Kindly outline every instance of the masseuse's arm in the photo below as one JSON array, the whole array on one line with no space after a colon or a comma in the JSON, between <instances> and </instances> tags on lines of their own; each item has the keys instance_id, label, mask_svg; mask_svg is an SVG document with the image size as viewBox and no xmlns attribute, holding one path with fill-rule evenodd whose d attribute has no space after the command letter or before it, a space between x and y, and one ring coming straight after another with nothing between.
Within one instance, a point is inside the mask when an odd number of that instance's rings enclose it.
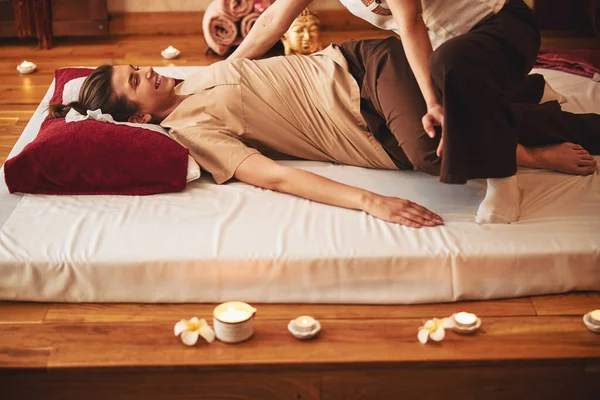
<instances>
[{"instance_id":1,"label":"masseuse's arm","mask_svg":"<svg viewBox=\"0 0 600 400\"><path fill-rule=\"evenodd\" d=\"M294 20L313 0L277 0L262 13L257 20L246 37L239 46L227 59L230 60L240 58L246 58L253 59L261 56L269 50L283 35L291 25Z\"/></svg>"},{"instance_id":2,"label":"masseuse's arm","mask_svg":"<svg viewBox=\"0 0 600 400\"><path fill-rule=\"evenodd\" d=\"M260 154L253 154L245 159L239 166L234 175L236 179L252 185L293 195L308 199L313 201L350 209L362 210L377 218L411 227L418 228L425 226L435 226L443 224L441 217L421 206L404 199L383 196L366 190L340 183L304 170L283 166Z\"/></svg>"},{"instance_id":3,"label":"masseuse's arm","mask_svg":"<svg viewBox=\"0 0 600 400\"><path fill-rule=\"evenodd\" d=\"M423 127L430 137L434 137L435 133L434 126L441 125L443 130L443 108L438 99L431 80L429 61L433 51L431 43L427 33L427 29L422 18L422 6L420 0L388 0L387 3L393 16L397 26L407 58L418 83L427 105L428 112L423 119ZM441 148L442 142L438 148L438 156L441 156Z\"/></svg>"}]
</instances>

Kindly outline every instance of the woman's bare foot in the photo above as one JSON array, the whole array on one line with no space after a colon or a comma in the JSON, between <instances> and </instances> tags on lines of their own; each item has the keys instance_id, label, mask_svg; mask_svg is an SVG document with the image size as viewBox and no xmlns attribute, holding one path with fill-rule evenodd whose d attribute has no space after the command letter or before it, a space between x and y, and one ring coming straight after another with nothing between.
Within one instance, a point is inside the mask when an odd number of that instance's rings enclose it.
<instances>
[{"instance_id":1,"label":"woman's bare foot","mask_svg":"<svg viewBox=\"0 0 600 400\"><path fill-rule=\"evenodd\" d=\"M573 143L566 142L558 144L540 147L527 148L520 145L517 150L517 157L518 165L531 168L535 168L546 169L559 172L576 175L587 175L591 174L595 171L597 163L591 154L581 146Z\"/></svg>"}]
</instances>

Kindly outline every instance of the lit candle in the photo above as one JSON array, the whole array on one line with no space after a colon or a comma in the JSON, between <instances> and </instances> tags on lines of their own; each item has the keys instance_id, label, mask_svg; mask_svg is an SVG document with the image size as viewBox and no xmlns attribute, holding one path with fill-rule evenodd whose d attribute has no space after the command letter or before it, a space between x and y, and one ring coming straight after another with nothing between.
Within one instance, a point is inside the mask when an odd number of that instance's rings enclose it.
<instances>
[{"instance_id":1,"label":"lit candle","mask_svg":"<svg viewBox=\"0 0 600 400\"><path fill-rule=\"evenodd\" d=\"M241 310L234 309L233 307L229 306L225 312L218 314L218 319L222 321L222 322L235 323L244 321L250 318L251 313Z\"/></svg>"},{"instance_id":2,"label":"lit candle","mask_svg":"<svg viewBox=\"0 0 600 400\"><path fill-rule=\"evenodd\" d=\"M16 67L20 74L30 74L34 72L37 66L33 63L28 61L24 61Z\"/></svg>"},{"instance_id":3,"label":"lit candle","mask_svg":"<svg viewBox=\"0 0 600 400\"><path fill-rule=\"evenodd\" d=\"M215 332L216 338L227 343L238 343L249 339L253 334L253 317L257 311L254 307L246 303L238 301L233 301L220 304L213 309L213 325Z\"/></svg>"},{"instance_id":4,"label":"lit candle","mask_svg":"<svg viewBox=\"0 0 600 400\"><path fill-rule=\"evenodd\" d=\"M314 318L310 316L300 316L295 319L295 324L298 331L304 332L308 332L313 330L314 328L316 323Z\"/></svg>"},{"instance_id":5,"label":"lit candle","mask_svg":"<svg viewBox=\"0 0 600 400\"><path fill-rule=\"evenodd\" d=\"M172 59L176 58L180 55L180 51L172 46L168 46L168 48L164 49L161 53L162 57L166 59Z\"/></svg>"},{"instance_id":6,"label":"lit candle","mask_svg":"<svg viewBox=\"0 0 600 400\"><path fill-rule=\"evenodd\" d=\"M593 323L596 324L600 325L600 309L598 309L591 312L590 313L590 317Z\"/></svg>"},{"instance_id":7,"label":"lit candle","mask_svg":"<svg viewBox=\"0 0 600 400\"><path fill-rule=\"evenodd\" d=\"M477 317L475 314L464 312L460 312L454 315L454 319L456 323L459 327L467 328L475 326L477 322Z\"/></svg>"}]
</instances>

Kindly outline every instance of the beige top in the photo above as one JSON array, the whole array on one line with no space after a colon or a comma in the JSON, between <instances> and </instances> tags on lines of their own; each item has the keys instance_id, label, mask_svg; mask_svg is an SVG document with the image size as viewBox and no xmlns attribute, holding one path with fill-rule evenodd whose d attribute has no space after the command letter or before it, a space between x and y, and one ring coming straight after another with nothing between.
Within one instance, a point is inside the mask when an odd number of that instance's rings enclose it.
<instances>
[{"instance_id":1,"label":"beige top","mask_svg":"<svg viewBox=\"0 0 600 400\"><path fill-rule=\"evenodd\" d=\"M347 70L347 62L337 47L330 46L324 50L309 56L276 57L257 61L242 59L218 62L191 75L175 89L177 94L189 95L160 125L170 129L170 135L189 150L192 156L204 170L212 174L218 184L230 179L244 159L255 153L273 151L302 159L334 162L342 164L384 169L398 169L382 147L367 129L366 124L360 113L359 87Z\"/></svg>"},{"instance_id":2,"label":"beige top","mask_svg":"<svg viewBox=\"0 0 600 400\"><path fill-rule=\"evenodd\" d=\"M434 50L446 41L469 31L478 23L491 14L497 14L504 6L507 0L421 0L422 8L422 17L427 29ZM359 17L382 29L391 30L399 34L397 26L386 0L339 0L350 12Z\"/></svg>"}]
</instances>

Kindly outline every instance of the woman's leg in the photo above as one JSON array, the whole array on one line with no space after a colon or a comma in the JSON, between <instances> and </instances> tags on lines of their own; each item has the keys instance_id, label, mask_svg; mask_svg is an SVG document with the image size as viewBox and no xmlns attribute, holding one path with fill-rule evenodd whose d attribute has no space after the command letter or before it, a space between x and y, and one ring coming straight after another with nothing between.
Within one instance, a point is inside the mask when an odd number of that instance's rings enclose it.
<instances>
[{"instance_id":1,"label":"woman's leg","mask_svg":"<svg viewBox=\"0 0 600 400\"><path fill-rule=\"evenodd\" d=\"M521 85L534 63L539 47L540 39L533 15L527 6L520 1L510 0L500 13L480 23L469 32L446 42L433 53L431 60L432 79L444 106L444 145L440 180L446 183L465 183L468 179L506 177L516 173L516 159L517 133L509 101L509 94Z\"/></svg>"},{"instance_id":2,"label":"woman's leg","mask_svg":"<svg viewBox=\"0 0 600 400\"><path fill-rule=\"evenodd\" d=\"M506 97L508 102L514 103L537 104L544 103L550 101L558 101L559 103L563 103L567 101L565 97L553 89L546 81L543 75L535 73L527 75L520 84L509 92Z\"/></svg>"},{"instance_id":3,"label":"woman's leg","mask_svg":"<svg viewBox=\"0 0 600 400\"><path fill-rule=\"evenodd\" d=\"M515 122L518 128L518 139L521 144L528 147L541 146L564 142L573 142L581 145L592 154L600 154L600 114L577 114L563 111L558 103L555 101L542 104L512 104L511 106Z\"/></svg>"},{"instance_id":4,"label":"woman's leg","mask_svg":"<svg viewBox=\"0 0 600 400\"><path fill-rule=\"evenodd\" d=\"M540 74L530 74L525 77L521 83L507 93L506 97L508 102L513 103L538 104L541 102L546 84L545 78Z\"/></svg>"},{"instance_id":5,"label":"woman's leg","mask_svg":"<svg viewBox=\"0 0 600 400\"><path fill-rule=\"evenodd\" d=\"M350 71L361 87L361 112L370 130L394 160L397 166L402 169L414 169L433 175L439 175L441 163L435 152L440 138L431 139L424 131L421 120L426 111L426 105L405 54L401 41L395 37L383 39L344 42L341 46L341 50L349 64Z\"/></svg>"},{"instance_id":6,"label":"woman's leg","mask_svg":"<svg viewBox=\"0 0 600 400\"><path fill-rule=\"evenodd\" d=\"M519 166L547 169L572 174L586 175L594 172L597 163L590 154L600 155L600 114L575 114L563 111L556 101L542 104L513 104L512 107L518 129L519 141L523 146L518 149Z\"/></svg>"},{"instance_id":7,"label":"woman's leg","mask_svg":"<svg viewBox=\"0 0 600 400\"><path fill-rule=\"evenodd\" d=\"M385 39L350 41L343 43L340 48L348 62L350 71L361 88L361 112L368 125L369 129L383 146L400 169L416 169L437 176L440 172L440 160L435 153L439 139L431 139L422 129L421 118L425 113L426 107L415 78L405 56L401 41L393 37ZM538 104L546 83L542 75L536 74L530 74L509 94L511 100L525 103ZM516 153L517 165L538 168L547 168L543 159L519 145ZM566 149L552 150L554 156L565 159ZM565 172L566 165L556 165L558 170Z\"/></svg>"},{"instance_id":8,"label":"woman's leg","mask_svg":"<svg viewBox=\"0 0 600 400\"><path fill-rule=\"evenodd\" d=\"M508 98L510 93L521 84L533 65L540 45L540 36L532 13L521 0L510 0L501 12L481 22L469 32L446 42L433 53L431 60L432 79L444 107L444 141L440 181L447 183L462 183L475 178L488 178L488 191L477 212L476 221L480 223L508 223L516 221L520 212L520 196L516 181L518 132Z\"/></svg>"}]
</instances>

